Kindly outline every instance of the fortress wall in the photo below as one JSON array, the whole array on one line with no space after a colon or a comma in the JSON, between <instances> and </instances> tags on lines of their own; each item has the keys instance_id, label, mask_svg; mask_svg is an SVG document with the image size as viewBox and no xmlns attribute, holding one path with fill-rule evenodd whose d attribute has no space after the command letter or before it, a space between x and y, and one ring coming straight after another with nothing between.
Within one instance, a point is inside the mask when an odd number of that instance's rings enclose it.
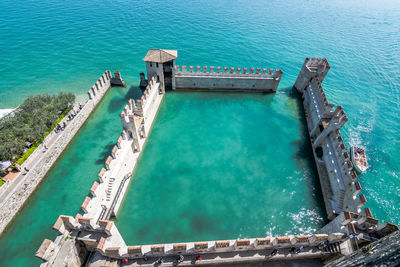
<instances>
[{"instance_id":1,"label":"fortress wall","mask_svg":"<svg viewBox=\"0 0 400 267\"><path fill-rule=\"evenodd\" d=\"M120 115L121 120L124 129L121 134L106 160L104 166L98 174L99 182L94 182L90 190L90 195L93 197L86 196L81 206L84 218L100 220L117 214L128 186L141 151L147 139L148 132L149 132L163 98L163 94L159 89L160 84L156 82L155 76L149 82L141 98L137 100L130 99Z\"/></svg>"},{"instance_id":2,"label":"fortress wall","mask_svg":"<svg viewBox=\"0 0 400 267\"><path fill-rule=\"evenodd\" d=\"M103 167L98 174L99 182L95 181L90 189L90 193L92 197L86 196L81 206L85 218L93 218L100 220L106 215L108 210L112 208L113 199L124 194L126 188L129 183L127 181L130 177L136 162L137 157L134 156L134 152L132 150L132 140L128 140L125 133L123 131L117 141L110 153L111 155L107 157ZM123 191L118 193L120 183L124 182L122 190ZM112 212L107 213L112 215Z\"/></svg>"},{"instance_id":3,"label":"fortress wall","mask_svg":"<svg viewBox=\"0 0 400 267\"><path fill-rule=\"evenodd\" d=\"M318 172L328 218L332 221L318 232L323 233L342 232L348 234L362 233L366 231L378 238L398 228L396 226L385 224L378 225L379 220L373 218L369 208L360 209L368 203L365 196L361 194L362 189L360 184L357 180L357 175L353 170L353 166L349 155L340 132L340 128L346 123L348 119L341 106L336 106L328 102L321 84L329 69L329 65L326 59L307 58L296 81L295 87L302 95L304 108L315 160Z\"/></svg>"},{"instance_id":4,"label":"fortress wall","mask_svg":"<svg viewBox=\"0 0 400 267\"><path fill-rule=\"evenodd\" d=\"M322 234L314 235L292 236L294 235L271 238L259 238L195 242L136 246L127 246L113 223L109 221L100 221L96 227L92 228L90 219L78 218L76 223L71 216L63 216L74 222L74 225L68 226L68 223L64 223L61 216L56 223L60 221L64 228L54 243L49 240L45 240L35 255L44 261L41 266L50 266L55 262L79 261L78 255L72 255L73 248L66 248L70 257L65 257L65 253L60 253L63 245L58 240L75 240L66 238L69 234L74 237L84 245L86 251L93 251L97 252L88 266L95 266L100 256L107 257L108 260L113 261L120 259L141 260L144 255L151 257L173 257L179 255L188 255L188 264L191 264L191 256L201 252L202 263L224 264L238 260L238 255L243 262L265 261L267 254L269 260L292 260L306 258L312 258L319 259L338 254L339 243L347 239L344 234L339 233L328 235ZM319 249L328 240L337 248L330 251L323 251ZM215 258L216 252L221 259L217 262L207 259L207 254ZM238 254L244 251L248 253L242 255ZM291 248L292 252L288 253Z\"/></svg>"},{"instance_id":5,"label":"fortress wall","mask_svg":"<svg viewBox=\"0 0 400 267\"><path fill-rule=\"evenodd\" d=\"M292 235L279 237L257 238L229 240L204 241L200 242L177 243L133 246L121 247L115 246L107 240L104 240L99 251L104 256L115 258L126 258L131 259L140 258L144 255L158 257L177 255L193 255L197 253L204 255L210 253L224 253L246 251L283 249L288 248L298 248L302 246L305 251L320 246L327 241L334 243L341 242L346 239L346 235L342 233L334 233L329 235L325 234L305 235ZM320 253L313 256L319 258ZM305 256L300 253L300 256Z\"/></svg>"},{"instance_id":6,"label":"fortress wall","mask_svg":"<svg viewBox=\"0 0 400 267\"><path fill-rule=\"evenodd\" d=\"M74 119L69 121L64 117L60 124L66 123L67 126L64 131L56 133L52 131L43 142L47 144L48 148L46 151L43 146L39 146L22 165L21 169L27 168L30 170L26 174L17 176L12 182L8 184L7 189L1 192L0 203L0 234L15 216L19 210L35 189L79 130L96 107L113 83L111 80L111 72L107 69L91 88L88 92L89 98L80 110L78 105L73 108L78 111ZM123 82L121 77L118 78Z\"/></svg>"},{"instance_id":7,"label":"fortress wall","mask_svg":"<svg viewBox=\"0 0 400 267\"><path fill-rule=\"evenodd\" d=\"M119 192L113 188L111 197L118 202L117 207L103 201L106 185L113 181L121 183L123 175L131 176L131 172L135 166L159 107L163 98L159 83L152 79L140 100L135 101L131 99L120 115L124 128L105 164L98 175L100 183L95 182L90 189L91 198L87 195L81 207L85 215L77 214L75 218L68 216L60 216L52 228L60 234L54 243L46 239L38 251L37 256L45 261L42 266L51 265L54 261L65 262L65 253L57 254L63 244L56 244L60 237L72 235L84 245L86 250L97 252L93 259L103 257L111 262L117 259L137 259L144 255L153 256L170 256L183 254L192 255L196 253L209 254L236 252L232 254L223 254L223 258L216 264L224 264L237 259L238 252L243 251L247 252L267 249L271 251L268 260L287 260L307 258L323 259L332 254L339 253L338 246L342 249L341 253L351 253L350 244L355 241L348 236L357 234L360 242L367 242L384 236L398 230L397 226L386 222L378 225L378 220L373 217L369 208L360 209L366 204L365 196L361 193L361 184L356 181L357 175L353 172L349 156L339 130L347 120L342 108L328 103L319 79L325 77L329 65L325 59L310 59L311 63L306 61L299 76L306 75L310 79L303 85L296 87L302 95L308 128L327 209L334 219L318 233L311 236L307 235L228 240L135 246L127 246L115 225L102 217L100 207L105 207L107 214L116 214L128 184ZM265 255L244 258L242 262L266 261ZM324 252L316 247L326 246L327 242L334 245ZM95 100L97 86L90 94ZM289 252L289 248L299 250L295 253ZM323 72L317 64L324 64ZM322 150L322 155L316 152L318 147ZM299 82L304 81L303 77L298 77ZM107 74L102 78L103 82L107 79Z\"/></svg>"},{"instance_id":8,"label":"fortress wall","mask_svg":"<svg viewBox=\"0 0 400 267\"><path fill-rule=\"evenodd\" d=\"M198 66L195 68L191 65L188 70L186 66L182 66L182 70L180 70L180 66L175 66L174 73L176 90L177 89L208 90L233 91L276 91L283 73L279 68L275 70L271 69L238 68L218 67L217 68L204 66L202 67Z\"/></svg>"},{"instance_id":9,"label":"fortress wall","mask_svg":"<svg viewBox=\"0 0 400 267\"><path fill-rule=\"evenodd\" d=\"M353 167L340 134L340 129L348 119L340 105L336 107L328 102L321 84L320 78L317 72L305 74L305 69L309 71L308 65L314 69L318 69L315 63L327 64L326 59L320 59L316 60L310 59L312 64L306 61L299 76L304 75L310 77L308 82L302 89L303 105L305 110L308 128L313 148L314 156L319 174L325 205L327 210L328 218L332 219L346 209L356 211L360 208L359 202L353 200L354 192L354 178L356 175L352 170ZM318 156L316 150L321 149L322 156ZM298 81L303 79L297 78ZM326 71L322 74L326 75Z\"/></svg>"}]
</instances>

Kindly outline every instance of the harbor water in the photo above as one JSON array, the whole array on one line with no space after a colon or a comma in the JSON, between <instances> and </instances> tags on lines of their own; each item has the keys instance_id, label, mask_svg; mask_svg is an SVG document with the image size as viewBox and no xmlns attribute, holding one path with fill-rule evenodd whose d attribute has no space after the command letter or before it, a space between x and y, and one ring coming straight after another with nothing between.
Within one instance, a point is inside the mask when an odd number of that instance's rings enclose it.
<instances>
[{"instance_id":1,"label":"harbor water","mask_svg":"<svg viewBox=\"0 0 400 267\"><path fill-rule=\"evenodd\" d=\"M326 216L323 210L323 203L304 118L298 98L288 90L273 94L218 93L190 92L167 93L125 198L115 223L128 245L218 240L271 236L289 234L310 234L324 226Z\"/></svg>"},{"instance_id":2,"label":"harbor water","mask_svg":"<svg viewBox=\"0 0 400 267\"><path fill-rule=\"evenodd\" d=\"M33 255L44 238L54 239L55 235L51 228L59 214L75 215L122 128L118 115L139 82L139 73L146 70L141 60L149 48L178 49L178 65L194 65L281 68L284 74L277 93L273 95L170 94L166 97L128 192L116 222L129 243L164 242L242 237L251 235L284 234L290 231L311 231L324 223L323 206L304 134L301 106L291 88L306 57L326 57L332 67L323 84L329 102L342 105L349 119L341 132L347 143L366 147L370 170L359 179L373 215L382 221L400 223L400 176L400 122L397 117L400 112L400 6L397 1L293 1L200 1L189 4L185 1L65 1L1 0L0 5L0 53L0 109L16 108L28 94L72 92L85 100L87 91L106 69L119 70L130 87L112 89L9 228L0 237L0 266L32 266L41 263ZM278 170L276 165L270 165L273 146L275 150L274 164L286 162L279 170L283 177L281 183L266 178L266 173ZM281 133L289 136L279 151L276 147L278 139L271 130L272 124L280 128ZM211 152L210 163L200 151L191 151L186 147L189 137L198 138L192 148ZM166 182L168 166L172 161L186 166L170 170L177 179ZM276 210L269 204L268 189L276 188ZM221 163L234 162L236 167L232 168L225 164L213 169L211 160L218 156ZM160 205L169 203L178 206L169 213L160 210ZM214 144L219 151L229 151L238 155L218 154L206 144ZM155 164L160 167L160 175L153 169L149 174L144 171ZM243 126L239 122L248 123L249 131L235 132ZM215 190L213 197L204 189L207 185ZM168 148L168 159L157 153ZM209 130L204 125L215 121L225 126L211 124ZM225 173L225 183L215 178ZM251 173L264 177L254 181ZM151 200L144 197L146 192L154 196ZM222 202L231 208L222 211ZM169 229L160 233L161 224ZM183 126L190 127L186 135ZM188 158L173 158L179 154ZM252 162L242 162L249 156ZM138 217L146 221L137 224ZM233 184L229 177L237 177ZM258 147L253 138L258 138ZM175 231L179 226L182 233ZM192 162L197 159L199 166ZM244 141L248 142L248 152Z\"/></svg>"}]
</instances>

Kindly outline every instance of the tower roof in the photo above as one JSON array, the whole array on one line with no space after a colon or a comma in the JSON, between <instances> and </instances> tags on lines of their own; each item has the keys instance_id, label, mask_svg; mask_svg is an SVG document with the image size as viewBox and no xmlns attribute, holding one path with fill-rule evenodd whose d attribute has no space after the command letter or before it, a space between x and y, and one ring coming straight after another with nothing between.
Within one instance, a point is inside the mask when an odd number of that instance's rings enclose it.
<instances>
[{"instance_id":1,"label":"tower roof","mask_svg":"<svg viewBox=\"0 0 400 267\"><path fill-rule=\"evenodd\" d=\"M153 49L150 49L147 53L145 57L144 56L143 61L147 62L151 62L162 63L173 60L176 58L177 58L177 50L154 49Z\"/></svg>"}]
</instances>

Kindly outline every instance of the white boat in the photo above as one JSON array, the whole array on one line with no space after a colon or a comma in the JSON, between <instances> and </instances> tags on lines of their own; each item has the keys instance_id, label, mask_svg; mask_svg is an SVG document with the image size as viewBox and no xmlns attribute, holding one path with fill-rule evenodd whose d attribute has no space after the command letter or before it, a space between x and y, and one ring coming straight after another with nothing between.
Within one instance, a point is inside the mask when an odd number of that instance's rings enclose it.
<instances>
[{"instance_id":1,"label":"white boat","mask_svg":"<svg viewBox=\"0 0 400 267\"><path fill-rule=\"evenodd\" d=\"M366 156L365 149L355 146L351 146L351 159L355 170L360 173L366 171L368 167L368 164Z\"/></svg>"}]
</instances>

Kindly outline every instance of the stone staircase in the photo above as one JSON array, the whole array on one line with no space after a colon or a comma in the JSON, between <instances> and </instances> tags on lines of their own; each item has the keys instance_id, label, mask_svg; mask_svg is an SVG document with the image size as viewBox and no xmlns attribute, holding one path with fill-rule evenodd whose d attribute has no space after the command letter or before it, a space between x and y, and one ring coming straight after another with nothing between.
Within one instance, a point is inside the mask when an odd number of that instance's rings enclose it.
<instances>
[{"instance_id":1,"label":"stone staircase","mask_svg":"<svg viewBox=\"0 0 400 267\"><path fill-rule=\"evenodd\" d=\"M108 181L108 186L107 184L108 188L106 190L106 199L107 201L111 201L111 195L113 186L115 179L115 178L110 177Z\"/></svg>"}]
</instances>

